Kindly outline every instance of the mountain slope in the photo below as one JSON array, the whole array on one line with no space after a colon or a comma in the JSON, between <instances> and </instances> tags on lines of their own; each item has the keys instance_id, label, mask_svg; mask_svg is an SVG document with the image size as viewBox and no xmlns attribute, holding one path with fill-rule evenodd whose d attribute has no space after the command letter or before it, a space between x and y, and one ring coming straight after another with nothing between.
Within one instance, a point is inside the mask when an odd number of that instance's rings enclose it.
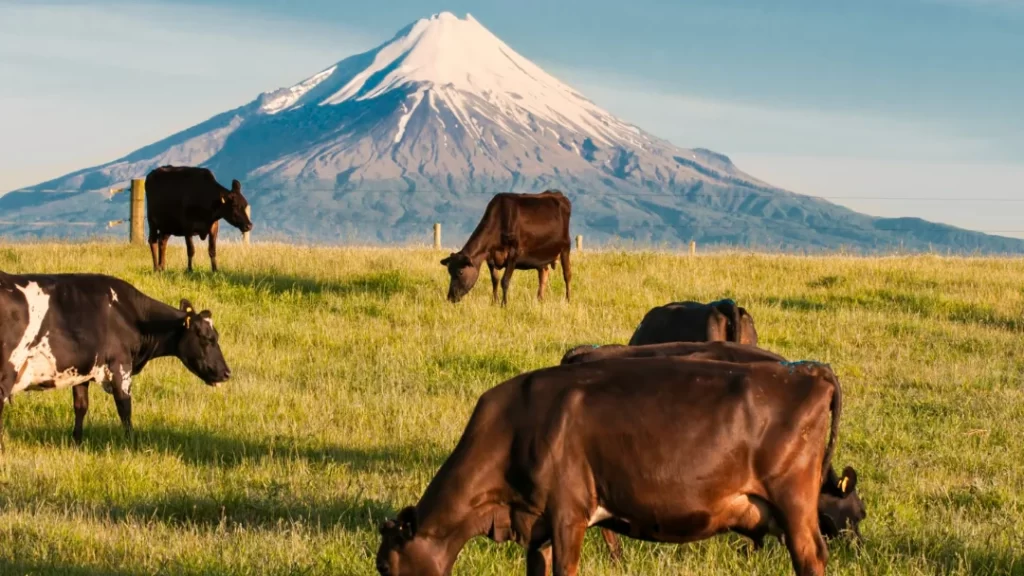
<instances>
[{"instance_id":1,"label":"mountain slope","mask_svg":"<svg viewBox=\"0 0 1024 576\"><path fill-rule=\"evenodd\" d=\"M0 198L1 220L18 222L1 233L21 235L124 233L86 226L72 228L38 225L38 221L104 222L125 217L127 198L105 201L105 191L164 164L204 165L225 182L238 178L253 206L258 238L271 236L310 241L426 239L431 222L442 222L453 244L471 231L491 194L506 190L535 192L548 188L562 188L574 202L573 230L596 240L619 238L648 242L688 241L801 249L849 247L870 250L895 247L1024 252L1024 241L993 237L919 221L875 219L823 201L782 191L738 170L727 157L707 150L680 148L621 121L521 56L472 18L444 13L414 23L377 48L344 60L291 87L264 93L249 103L108 164L84 170Z\"/></svg>"}]
</instances>

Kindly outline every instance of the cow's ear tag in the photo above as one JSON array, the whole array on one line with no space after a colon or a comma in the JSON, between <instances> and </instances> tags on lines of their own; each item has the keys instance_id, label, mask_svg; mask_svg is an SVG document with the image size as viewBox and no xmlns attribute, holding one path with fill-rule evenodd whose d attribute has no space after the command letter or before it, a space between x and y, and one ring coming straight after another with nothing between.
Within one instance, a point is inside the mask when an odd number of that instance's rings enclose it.
<instances>
[{"instance_id":1,"label":"cow's ear tag","mask_svg":"<svg viewBox=\"0 0 1024 576\"><path fill-rule=\"evenodd\" d=\"M190 328L190 317L186 316L185 321L185 326L186 328Z\"/></svg>"},{"instance_id":2,"label":"cow's ear tag","mask_svg":"<svg viewBox=\"0 0 1024 576\"><path fill-rule=\"evenodd\" d=\"M226 203L226 199L222 196L221 195L221 200L222 204L225 204Z\"/></svg>"},{"instance_id":3,"label":"cow's ear tag","mask_svg":"<svg viewBox=\"0 0 1024 576\"><path fill-rule=\"evenodd\" d=\"M839 487L841 492L846 493L846 488L849 482L849 478L848 476L844 476L842 480L839 483Z\"/></svg>"}]
</instances>

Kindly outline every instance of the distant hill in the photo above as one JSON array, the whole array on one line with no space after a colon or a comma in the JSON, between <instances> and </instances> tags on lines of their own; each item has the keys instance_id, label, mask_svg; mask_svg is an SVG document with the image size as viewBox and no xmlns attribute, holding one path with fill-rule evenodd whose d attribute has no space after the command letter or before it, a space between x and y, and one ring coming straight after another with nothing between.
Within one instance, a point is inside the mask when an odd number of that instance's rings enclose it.
<instances>
[{"instance_id":1,"label":"distant hill","mask_svg":"<svg viewBox=\"0 0 1024 576\"><path fill-rule=\"evenodd\" d=\"M446 243L461 242L474 226L490 196L499 191L538 192L548 188L562 189L573 200L573 231L598 242L614 238L649 243L688 242L809 250L846 248L867 251L892 249L1024 253L1024 240L992 236L911 218L889 219L867 216L819 199L784 191L742 172L725 156L708 150L679 148L618 119L522 57L472 18L443 13L417 21L374 50L345 59L294 86L263 93L253 101L121 158L0 197L0 221L0 235L31 236L124 234L123 229L108 229L102 224L126 217L127 194L108 202L106 192L163 164L202 165L211 168L224 184L239 178L254 208L255 236L318 242L426 240L433 221L444 223Z\"/></svg>"}]
</instances>

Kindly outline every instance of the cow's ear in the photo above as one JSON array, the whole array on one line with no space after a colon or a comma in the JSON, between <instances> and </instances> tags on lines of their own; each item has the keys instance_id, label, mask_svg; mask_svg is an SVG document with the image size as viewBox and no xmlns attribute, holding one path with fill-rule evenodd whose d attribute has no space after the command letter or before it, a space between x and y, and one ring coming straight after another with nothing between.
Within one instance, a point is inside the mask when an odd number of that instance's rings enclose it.
<instances>
[{"instance_id":1,"label":"cow's ear","mask_svg":"<svg viewBox=\"0 0 1024 576\"><path fill-rule=\"evenodd\" d=\"M397 519L397 523L401 536L406 540L410 540L415 536L418 522L416 508L409 506L400 511Z\"/></svg>"},{"instance_id":2,"label":"cow's ear","mask_svg":"<svg viewBox=\"0 0 1024 576\"><path fill-rule=\"evenodd\" d=\"M842 477L838 482L838 486L844 497L845 496L851 494L855 491L857 483L857 471L851 467L847 466L843 471Z\"/></svg>"},{"instance_id":3,"label":"cow's ear","mask_svg":"<svg viewBox=\"0 0 1024 576\"><path fill-rule=\"evenodd\" d=\"M241 185L239 181L237 180L232 180L232 187L231 189L232 193L241 193Z\"/></svg>"},{"instance_id":4,"label":"cow's ear","mask_svg":"<svg viewBox=\"0 0 1024 576\"><path fill-rule=\"evenodd\" d=\"M194 314L194 309L191 304L189 300L185 299L181 299L180 304L180 310L187 314Z\"/></svg>"},{"instance_id":5,"label":"cow's ear","mask_svg":"<svg viewBox=\"0 0 1024 576\"><path fill-rule=\"evenodd\" d=\"M451 260L451 256L441 259L440 264L443 266L448 266Z\"/></svg>"},{"instance_id":6,"label":"cow's ear","mask_svg":"<svg viewBox=\"0 0 1024 576\"><path fill-rule=\"evenodd\" d=\"M212 319L212 312L208 310L204 310L199 313L200 318L207 319L207 320Z\"/></svg>"}]
</instances>

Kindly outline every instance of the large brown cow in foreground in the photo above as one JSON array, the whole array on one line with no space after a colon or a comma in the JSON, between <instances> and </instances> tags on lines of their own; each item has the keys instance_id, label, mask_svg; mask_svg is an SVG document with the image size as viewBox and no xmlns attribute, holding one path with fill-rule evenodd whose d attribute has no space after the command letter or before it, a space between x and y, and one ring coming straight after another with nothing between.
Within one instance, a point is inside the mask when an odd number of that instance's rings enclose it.
<instances>
[{"instance_id":1,"label":"large brown cow in foreground","mask_svg":"<svg viewBox=\"0 0 1024 576\"><path fill-rule=\"evenodd\" d=\"M447 268L451 279L447 298L451 302L457 302L472 289L478 278L481 264L486 262L491 274L493 298L496 302L499 281L498 270L504 270L501 280L503 306L507 304L507 293L514 269L536 269L539 276L538 299L542 301L550 272L549 268L554 269L556 259L561 260L566 288L566 300L570 300L570 282L571 278L569 224L571 213L571 203L561 192L551 190L538 194L499 193L489 202L481 220L463 248L440 261Z\"/></svg>"},{"instance_id":2,"label":"large brown cow in foreground","mask_svg":"<svg viewBox=\"0 0 1024 576\"><path fill-rule=\"evenodd\" d=\"M829 367L811 363L788 364L768 363L738 364L667 357L614 359L552 367L521 375L483 393L455 450L432 479L420 501L380 527L382 539L376 559L379 574L391 576L440 576L450 574L459 552L472 537L485 535L497 542L514 541L527 549L527 575L543 576L550 561L556 576L576 576L586 528L597 526L642 540L680 543L697 541L731 529L742 534L783 533L796 575L823 576L829 552L818 528L817 506L821 483L831 465L841 413L841 389Z\"/></svg>"},{"instance_id":3,"label":"large brown cow in foreground","mask_svg":"<svg viewBox=\"0 0 1024 576\"><path fill-rule=\"evenodd\" d=\"M185 236L188 260L188 270L192 272L192 264L195 251L193 236L198 235L202 241L209 235L208 249L212 271L217 272L216 253L216 243L219 230L219 220L223 218L244 233L252 230L253 226L246 212L248 203L241 191L241 184L233 179L231 189L224 188L216 180L212 172L206 168L163 166L148 173L145 183L149 229L149 239L155 271L164 270L166 245L171 236Z\"/></svg>"},{"instance_id":4,"label":"large brown cow in foreground","mask_svg":"<svg viewBox=\"0 0 1024 576\"><path fill-rule=\"evenodd\" d=\"M642 345L672 342L691 342L724 341L753 345L757 345L757 336L752 316L743 308L730 299L726 299L706 304L688 301L671 303L651 309L644 317L629 341L629 345Z\"/></svg>"},{"instance_id":5,"label":"large brown cow in foreground","mask_svg":"<svg viewBox=\"0 0 1024 576\"><path fill-rule=\"evenodd\" d=\"M673 356L695 359L745 363L754 362L786 362L785 358L769 351L753 346L723 342L694 343L689 341L672 343L637 346L612 345L598 346L583 345L575 347L566 352L560 364L576 364L614 358L643 358ZM827 476L823 481L818 500L818 513L821 534L829 539L837 537L845 530L851 531L856 539L860 540L859 523L866 518L866 508L856 491L857 473L852 467L846 467L841 477L830 467ZM613 559L618 560L621 556L621 548L618 538L610 530L602 529L602 535L609 548ZM754 538L754 548L758 549L763 546L763 538Z\"/></svg>"}]
</instances>

